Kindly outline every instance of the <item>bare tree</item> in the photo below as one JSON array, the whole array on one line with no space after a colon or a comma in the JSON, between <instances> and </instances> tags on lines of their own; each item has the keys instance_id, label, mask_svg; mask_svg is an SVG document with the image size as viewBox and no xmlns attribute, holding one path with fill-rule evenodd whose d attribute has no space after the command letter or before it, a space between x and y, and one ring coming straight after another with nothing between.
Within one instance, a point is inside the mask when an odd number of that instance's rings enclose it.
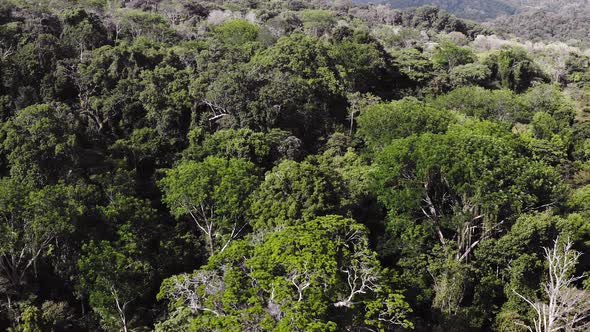
<instances>
[{"instance_id":1,"label":"bare tree","mask_svg":"<svg viewBox=\"0 0 590 332\"><path fill-rule=\"evenodd\" d=\"M126 311L127 306L131 301L122 302L117 290L116 290L114 286L111 286L110 290L116 305L118 315L122 325L122 331L124 332L128 332L128 321L125 313Z\"/></svg>"},{"instance_id":2,"label":"bare tree","mask_svg":"<svg viewBox=\"0 0 590 332\"><path fill-rule=\"evenodd\" d=\"M210 312L220 317L223 313L219 303L215 300L209 301L211 296L221 294L225 288L225 285L218 274L214 271L201 270L191 275L182 275L174 277L174 281L173 288L168 292L167 297L175 301L182 300L191 308L193 312Z\"/></svg>"},{"instance_id":3,"label":"bare tree","mask_svg":"<svg viewBox=\"0 0 590 332\"><path fill-rule=\"evenodd\" d=\"M370 93L362 94L358 92L347 94L347 98L349 103L348 114L348 120L350 121L349 130L349 136L352 137L353 133L355 116L361 112L365 108L371 105L379 103L381 99L379 97L375 96Z\"/></svg>"},{"instance_id":4,"label":"bare tree","mask_svg":"<svg viewBox=\"0 0 590 332\"><path fill-rule=\"evenodd\" d=\"M346 274L349 291L344 298L333 304L336 307L345 307L350 308L355 304L354 299L357 295L365 294L368 292L373 292L377 290L379 279L379 272L375 268L374 259L374 254L368 250L355 253L355 256L348 266L344 267L340 270Z\"/></svg>"},{"instance_id":5,"label":"bare tree","mask_svg":"<svg viewBox=\"0 0 590 332\"><path fill-rule=\"evenodd\" d=\"M526 325L519 322L515 323L525 327L532 332L553 332L562 331L573 332L590 330L590 292L576 288L575 283L584 277L584 275L576 276L572 274L581 255L582 254L572 249L573 243L569 239L565 245L560 246L558 237L554 242L553 248L544 247L545 257L549 266L549 278L544 286L544 292L547 298L546 302L531 300L513 290L516 294L532 307L537 316L532 321L532 325Z\"/></svg>"}]
</instances>

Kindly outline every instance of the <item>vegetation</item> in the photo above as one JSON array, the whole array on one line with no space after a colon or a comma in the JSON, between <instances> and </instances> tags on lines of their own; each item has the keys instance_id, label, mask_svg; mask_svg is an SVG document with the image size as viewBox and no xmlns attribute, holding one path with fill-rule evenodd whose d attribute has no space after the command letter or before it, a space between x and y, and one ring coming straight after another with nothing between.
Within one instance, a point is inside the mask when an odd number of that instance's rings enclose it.
<instances>
[{"instance_id":1,"label":"vegetation","mask_svg":"<svg viewBox=\"0 0 590 332\"><path fill-rule=\"evenodd\" d=\"M589 28L588 23L590 12L586 0L448 0L358 0L357 3L381 3L386 4L394 8L403 10L403 15L412 16L414 12L425 11L427 7L431 11L443 10L458 17L484 23L498 33L506 37L518 37L528 41L539 42L564 42L571 45L587 48L590 46L590 39L587 32ZM440 16L449 16L445 13Z\"/></svg>"},{"instance_id":2,"label":"vegetation","mask_svg":"<svg viewBox=\"0 0 590 332\"><path fill-rule=\"evenodd\" d=\"M342 1L192 0L132 1L39 1L11 0L0 3L0 330L12 331L523 331L586 330L590 323L590 259L590 131L588 113L590 109L590 58L577 48L532 47L490 35L490 29L429 6L403 12L383 6L357 5Z\"/></svg>"}]
</instances>

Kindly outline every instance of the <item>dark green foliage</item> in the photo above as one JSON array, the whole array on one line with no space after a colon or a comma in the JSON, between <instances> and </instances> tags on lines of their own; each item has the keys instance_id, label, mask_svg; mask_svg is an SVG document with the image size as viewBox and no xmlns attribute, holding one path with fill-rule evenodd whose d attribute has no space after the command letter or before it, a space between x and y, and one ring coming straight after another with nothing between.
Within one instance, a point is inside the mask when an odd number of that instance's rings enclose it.
<instances>
[{"instance_id":1,"label":"dark green foliage","mask_svg":"<svg viewBox=\"0 0 590 332\"><path fill-rule=\"evenodd\" d=\"M345 189L339 174L333 169L328 168L311 159L307 161L298 162L287 160L282 162L265 175L265 180L254 194L253 204L250 208L251 223L254 230L279 228L290 225L297 224L300 220L308 221L316 216L338 213L342 205L340 201Z\"/></svg>"},{"instance_id":2,"label":"dark green foliage","mask_svg":"<svg viewBox=\"0 0 590 332\"><path fill-rule=\"evenodd\" d=\"M78 143L75 131L75 119L67 105L61 104L50 105L42 104L27 107L18 111L13 118L4 123L2 130L3 142L2 148L6 153L12 176L22 181L37 185L43 185L64 177L76 169Z\"/></svg>"},{"instance_id":3,"label":"dark green foliage","mask_svg":"<svg viewBox=\"0 0 590 332\"><path fill-rule=\"evenodd\" d=\"M535 82L547 82L547 77L528 55L523 49L516 48L512 48L498 51L490 55L485 61L491 70L492 76L498 86L504 89L510 89L516 92L522 92L529 88Z\"/></svg>"}]
</instances>

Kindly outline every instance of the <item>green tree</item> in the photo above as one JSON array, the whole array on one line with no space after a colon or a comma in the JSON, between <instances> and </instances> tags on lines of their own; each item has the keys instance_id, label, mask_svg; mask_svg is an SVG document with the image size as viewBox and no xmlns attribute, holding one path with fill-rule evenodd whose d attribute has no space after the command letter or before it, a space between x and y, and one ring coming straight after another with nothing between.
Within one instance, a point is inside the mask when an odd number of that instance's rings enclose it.
<instances>
[{"instance_id":1,"label":"green tree","mask_svg":"<svg viewBox=\"0 0 590 332\"><path fill-rule=\"evenodd\" d=\"M336 22L333 12L326 10L309 9L301 12L299 16L304 27L307 31L311 35L319 37L330 32L332 28Z\"/></svg>"},{"instance_id":2,"label":"green tree","mask_svg":"<svg viewBox=\"0 0 590 332\"><path fill-rule=\"evenodd\" d=\"M499 86L505 89L510 89L516 92L522 92L529 88L535 82L542 82L548 80L546 76L541 70L539 66L531 59L524 49L516 48L511 48L498 51L488 56L484 63L488 65L492 72L492 77L497 81Z\"/></svg>"},{"instance_id":3,"label":"green tree","mask_svg":"<svg viewBox=\"0 0 590 332\"><path fill-rule=\"evenodd\" d=\"M81 59L84 52L101 46L106 43L106 30L99 17L80 8L72 8L64 11L60 14L64 23L62 41L65 45L74 51L72 55L77 56Z\"/></svg>"},{"instance_id":4,"label":"green tree","mask_svg":"<svg viewBox=\"0 0 590 332\"><path fill-rule=\"evenodd\" d=\"M92 308L100 317L103 328L110 330L116 329L126 331L132 329L132 324L137 325L141 324L135 312L149 293L156 269L148 258L149 253L152 249L149 244L156 235L156 212L143 201L116 193L109 205L99 208L100 215L105 222L104 227L113 231L113 240L91 240L83 245L82 250L83 255L77 263L81 273L80 292L84 294L88 294L89 302Z\"/></svg>"},{"instance_id":5,"label":"green tree","mask_svg":"<svg viewBox=\"0 0 590 332\"><path fill-rule=\"evenodd\" d=\"M229 129L219 130L209 135L202 135L203 130L200 128L192 130L189 134L189 147L183 153L185 159L196 160L201 160L208 156L215 156L227 158L238 158L245 159L254 163L259 166L270 166L275 161L288 156L285 150L285 145L291 136L288 132L276 129L274 129L269 132L258 132L246 128L236 129Z\"/></svg>"},{"instance_id":6,"label":"green tree","mask_svg":"<svg viewBox=\"0 0 590 332\"><path fill-rule=\"evenodd\" d=\"M186 135L188 125L190 122L191 114L195 109L196 103L191 101L191 93L189 90L190 74L186 71L177 69L169 65L162 65L150 70L141 71L141 75L143 90L139 95L139 100L147 111L146 117L154 126L158 131L158 133L173 142L182 142Z\"/></svg>"},{"instance_id":7,"label":"green tree","mask_svg":"<svg viewBox=\"0 0 590 332\"><path fill-rule=\"evenodd\" d=\"M378 43L367 33L355 30L353 31L346 28L341 28L340 36L335 37L329 51L330 56L333 60L345 87L350 92L359 92L364 93L371 92L380 95L390 95L393 88L393 83L390 78L396 74L390 64L388 55L383 51Z\"/></svg>"},{"instance_id":8,"label":"green tree","mask_svg":"<svg viewBox=\"0 0 590 332\"><path fill-rule=\"evenodd\" d=\"M316 38L311 38L301 34L293 34L287 37L280 38L274 46L258 53L252 60L248 66L249 71L257 73L257 81L262 83L254 101L249 106L253 115L266 127L276 127L289 130L299 137L303 138L304 142L311 145L317 138L326 134L333 122L344 121L346 114L340 106L345 104L345 99L342 95L343 87L342 80L330 54L328 46Z\"/></svg>"},{"instance_id":9,"label":"green tree","mask_svg":"<svg viewBox=\"0 0 590 332\"><path fill-rule=\"evenodd\" d=\"M318 216L339 212L342 206L341 200L344 196L345 189L339 174L326 165L322 165L316 160L310 158L301 162L286 160L282 162L266 174L265 178L253 195L249 212L251 218L250 223L255 231L264 231L291 225L302 220L309 221Z\"/></svg>"},{"instance_id":10,"label":"green tree","mask_svg":"<svg viewBox=\"0 0 590 332\"><path fill-rule=\"evenodd\" d=\"M459 312L462 296L466 290L469 263L481 243L505 230L519 213L540 209L557 203L562 200L566 188L556 170L541 161L533 161L521 152L523 147L516 136L504 126L488 122L471 122L452 126L447 133L415 135L397 140L377 154L378 165L375 174L375 189L380 199L388 210L388 226L393 237L404 241L408 244L395 254L404 270L406 281L418 288L419 296L430 297L424 290L428 282L420 278L420 273L430 273L434 278L434 296L432 304L443 312L454 314Z\"/></svg>"},{"instance_id":11,"label":"green tree","mask_svg":"<svg viewBox=\"0 0 590 332\"><path fill-rule=\"evenodd\" d=\"M63 104L43 104L32 106L19 110L15 116L5 123L2 128L3 139L2 148L6 153L10 168L11 175L21 181L25 181L35 185L41 185L53 182L68 175L76 168L79 148L75 131L75 120L68 106Z\"/></svg>"},{"instance_id":12,"label":"green tree","mask_svg":"<svg viewBox=\"0 0 590 332\"><path fill-rule=\"evenodd\" d=\"M86 207L79 199L87 195L88 188L81 186L69 186L61 183L35 190L17 179L7 178L2 178L0 188L0 213L2 217L0 224L0 273L3 283L8 284L7 296L25 295L19 292L32 271L35 277L38 272L37 268L39 261L51 255L56 249L55 242L75 232L75 220L84 214Z\"/></svg>"},{"instance_id":13,"label":"green tree","mask_svg":"<svg viewBox=\"0 0 590 332\"><path fill-rule=\"evenodd\" d=\"M392 51L393 62L398 67L399 71L417 85L424 85L435 76L433 65L428 56L415 48L405 48L403 49Z\"/></svg>"},{"instance_id":14,"label":"green tree","mask_svg":"<svg viewBox=\"0 0 590 332\"><path fill-rule=\"evenodd\" d=\"M463 47L458 46L448 41L445 41L438 45L436 51L432 57L432 61L437 68L444 69L450 72L458 66L464 65L475 62L476 58L474 53L471 49Z\"/></svg>"},{"instance_id":15,"label":"green tree","mask_svg":"<svg viewBox=\"0 0 590 332\"><path fill-rule=\"evenodd\" d=\"M435 133L444 133L450 124L456 121L453 114L443 109L436 108L427 103L418 100L414 98L407 98L400 101L372 105L363 110L358 118L359 129L358 134L363 137L371 148L378 149L385 147L397 139L428 132Z\"/></svg>"},{"instance_id":16,"label":"green tree","mask_svg":"<svg viewBox=\"0 0 590 332\"><path fill-rule=\"evenodd\" d=\"M432 103L438 107L461 112L466 115L481 119L512 122L517 121L521 121L529 117L528 108L516 94L510 90L490 90L474 86L472 87L460 87L444 95L439 96Z\"/></svg>"},{"instance_id":17,"label":"green tree","mask_svg":"<svg viewBox=\"0 0 590 332\"><path fill-rule=\"evenodd\" d=\"M255 166L250 162L240 159L224 159L216 157L208 157L203 162L186 161L173 168L166 171L166 176L158 183L164 193L163 202L167 204L173 215L178 218L188 216L196 225L205 238L210 256L225 250L230 243L241 236L246 225L244 218L244 212L249 202L248 198L258 183Z\"/></svg>"},{"instance_id":18,"label":"green tree","mask_svg":"<svg viewBox=\"0 0 590 332\"><path fill-rule=\"evenodd\" d=\"M213 31L215 38L222 42L227 48L243 48L256 41L260 32L260 28L257 26L243 19L236 19L227 21L220 25L213 28Z\"/></svg>"},{"instance_id":19,"label":"green tree","mask_svg":"<svg viewBox=\"0 0 590 332\"><path fill-rule=\"evenodd\" d=\"M482 64L476 64L472 63L454 67L450 73L450 79L454 86L465 86L474 85L485 86L490 80L491 74L491 70L486 65Z\"/></svg>"},{"instance_id":20,"label":"green tree","mask_svg":"<svg viewBox=\"0 0 590 332\"><path fill-rule=\"evenodd\" d=\"M117 38L121 37L130 40L135 40L142 37L158 42L173 41L176 39L175 32L171 29L169 24L164 17L157 13L144 11L135 9L121 8L116 11L115 16L115 21L117 34Z\"/></svg>"},{"instance_id":21,"label":"green tree","mask_svg":"<svg viewBox=\"0 0 590 332\"><path fill-rule=\"evenodd\" d=\"M261 240L254 238L235 242L224 252L213 256L205 267L190 274L175 276L164 281L159 297L170 299L170 307L185 319L185 330L189 326L196 328L238 330L250 330L305 331L314 330L329 331L378 327L385 329L397 326L412 327L406 316L411 310L400 293L391 289L388 284L387 272L381 268L375 253L368 248L368 240L366 228L350 219L334 216L326 216L268 234ZM156 328L165 332L168 322L164 322ZM184 307L190 308L194 313L187 315L182 313Z\"/></svg>"},{"instance_id":22,"label":"green tree","mask_svg":"<svg viewBox=\"0 0 590 332\"><path fill-rule=\"evenodd\" d=\"M78 113L84 119L93 138L99 137L99 144L104 144L104 138L115 138L123 133L129 134L136 126L145 123L144 110L140 102L140 94L143 87L140 80L142 71L155 68L163 59L161 45L140 38L131 44L124 42L116 46L104 46L94 50L74 69L66 69L71 77L77 90ZM166 92L173 96L162 96L154 101L146 98L147 108L160 106L170 108L160 100L167 101L176 97L179 92L172 90L165 83ZM172 79L173 75L163 69L162 78ZM171 87L179 86L173 81L169 83ZM152 86L145 86L146 90L150 90Z\"/></svg>"}]
</instances>

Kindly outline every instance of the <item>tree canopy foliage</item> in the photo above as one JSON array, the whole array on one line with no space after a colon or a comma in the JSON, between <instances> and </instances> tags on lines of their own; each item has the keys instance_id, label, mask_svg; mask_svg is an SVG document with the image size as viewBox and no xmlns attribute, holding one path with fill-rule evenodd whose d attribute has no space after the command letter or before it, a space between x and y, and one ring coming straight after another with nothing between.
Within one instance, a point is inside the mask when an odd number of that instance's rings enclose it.
<instances>
[{"instance_id":1,"label":"tree canopy foliage","mask_svg":"<svg viewBox=\"0 0 590 332\"><path fill-rule=\"evenodd\" d=\"M547 247L573 255L566 272L576 276L590 272L590 167L590 57L579 50L538 47L490 36L490 28L457 18L431 6L402 11L383 6L324 0L303 1L223 0L39 1L12 0L0 2L0 331L24 331L519 331L520 326L534 326L544 303L574 304L554 321L569 322L571 331L588 327L590 316L579 304L590 297L590 282L580 277L549 293L546 271L556 271ZM572 322L570 312L582 318Z\"/></svg>"}]
</instances>

